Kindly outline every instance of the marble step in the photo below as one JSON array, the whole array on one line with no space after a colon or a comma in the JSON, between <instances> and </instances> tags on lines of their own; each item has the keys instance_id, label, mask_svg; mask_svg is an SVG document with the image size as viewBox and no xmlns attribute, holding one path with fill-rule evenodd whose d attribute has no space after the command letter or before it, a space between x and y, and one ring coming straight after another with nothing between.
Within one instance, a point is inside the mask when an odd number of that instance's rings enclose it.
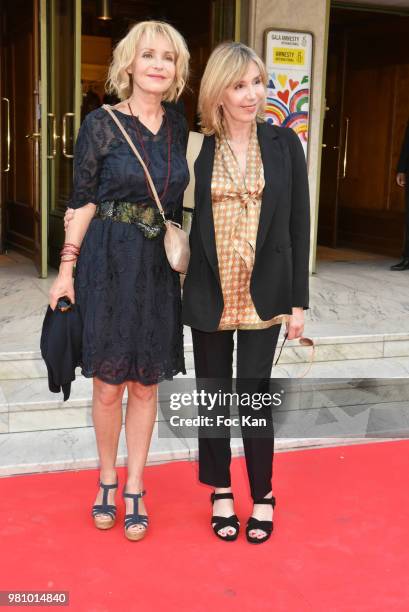
<instances>
[{"instance_id":1,"label":"marble step","mask_svg":"<svg viewBox=\"0 0 409 612\"><path fill-rule=\"evenodd\" d=\"M16 432L0 436L0 476L65 470L97 468L98 464L98 457L94 430L92 426L73 428L55 429L27 432ZM197 449L197 444L189 440L165 439L158 437L157 424L154 429L147 464L153 464L168 461L194 459ZM117 460L117 466L125 465L127 453L124 430L122 427L118 451Z\"/></svg>"},{"instance_id":2,"label":"marble step","mask_svg":"<svg viewBox=\"0 0 409 612\"><path fill-rule=\"evenodd\" d=\"M292 449L324 445L339 445L363 441L401 438L409 435L409 378L367 379L363 373L374 370L373 360L366 360L361 378L338 379L296 379L284 381L291 386L286 388L287 398L285 409L275 410L274 417L276 437L276 450ZM98 463L91 409L91 381L79 376L74 384L71 399L65 404L58 395L49 393L46 379L2 381L0 387L0 476L14 474L97 467ZM164 412L170 392L182 392L194 386L193 371L190 379L183 377L161 384L159 392L159 408L148 459L148 463L178 460L195 460L197 455L196 432L186 435L170 432L164 421ZM117 465L126 464L126 447L122 430ZM241 438L232 438L233 454L242 454ZM279 384L285 387L283 379L278 379ZM192 464L193 478L196 469ZM409 372L409 359L406 365Z\"/></svg>"},{"instance_id":3,"label":"marble step","mask_svg":"<svg viewBox=\"0 0 409 612\"><path fill-rule=\"evenodd\" d=\"M93 426L84 428L13 433L6 436L0 436L0 477L22 474L39 473L67 470L92 469L98 468L99 464ZM146 465L153 465L164 462L185 460L192 462L192 482L197 482L197 441L189 439L184 440L159 438L155 425ZM391 438L372 438L364 435L355 437L309 437L290 438L275 436L275 452L326 446L340 446L340 455L342 459L342 446L347 445L387 441ZM117 466L124 466L127 462L127 452L123 428L120 437L117 459ZM232 457L243 455L242 439L232 437L231 442Z\"/></svg>"},{"instance_id":4,"label":"marble step","mask_svg":"<svg viewBox=\"0 0 409 612\"><path fill-rule=\"evenodd\" d=\"M5 459L0 462L0 477L22 474L41 473L54 471L88 469L98 468L99 463L93 427L84 427L76 429L48 430L34 432L20 432L10 434L6 437L0 437L0 454ZM192 482L197 481L197 459L198 455L197 440L188 439L182 440L160 438L155 425L148 455L147 465L183 460L192 462ZM314 438L306 438L292 439L275 437L275 452L322 446L340 446L344 444L371 442L363 438ZM123 428L120 435L117 459L117 466L124 466L127 462L127 451ZM238 438L231 438L232 457L244 455L242 440Z\"/></svg>"},{"instance_id":5,"label":"marble step","mask_svg":"<svg viewBox=\"0 0 409 612\"><path fill-rule=\"evenodd\" d=\"M24 432L15 432L0 436L0 477L22 474L97 468L99 464L94 427L83 427ZM341 447L345 445L378 442L407 438L407 435L386 435L383 426L386 420L385 416L386 412L397 415L394 420L402 420L403 409L401 403L376 405L361 412L358 417L359 422L353 435L347 430L341 431L336 435L328 434L322 424L314 429L289 435L285 431L285 427L275 419L275 452L327 446ZM158 423L154 428L147 461L148 465L178 460L192 461L192 480L197 481L197 440L190 438L163 438L158 433ZM117 459L117 466L127 465L127 453L124 428L122 428L120 438ZM232 437L231 442L232 456L243 456L243 446L241 438ZM369 412L375 414L378 410L380 413L376 422L375 433L368 433ZM404 417L407 424L409 415L405 413ZM311 420L307 413L305 421ZM339 455L342 459L342 447Z\"/></svg>"},{"instance_id":6,"label":"marble step","mask_svg":"<svg viewBox=\"0 0 409 612\"><path fill-rule=\"evenodd\" d=\"M342 361L409 357L409 333L386 333L384 334L372 334L344 336L330 336L314 337L315 347L314 363L337 362ZM32 379L47 377L47 371L39 350L0 351L0 380ZM301 347L295 340L286 344L280 358L280 365L302 364L308 362L310 358L310 348ZM193 357L193 351L190 334L185 333L185 352L186 368L191 370L194 366ZM282 338L280 338L279 346L281 346Z\"/></svg>"},{"instance_id":7,"label":"marble step","mask_svg":"<svg viewBox=\"0 0 409 612\"><path fill-rule=\"evenodd\" d=\"M79 376L73 384L70 399L64 403L61 394L49 393L47 378L1 381L0 386L0 434L65 429L72 429L92 426L92 380ZM282 412L286 413L309 409L318 410L330 406L338 408L354 405L368 405L389 402L407 401L409 394L409 359L407 359L406 374L392 378L383 378L391 373L384 374L379 370L377 379L370 378L365 372L373 374L376 368L374 364L368 362L380 360L361 360L361 372L355 371L356 377L333 378L337 373L330 376L328 370L315 373L314 378L290 379L276 376L277 381L286 394L286 401ZM169 419L169 394L184 393L196 389L193 371L189 371L187 376L177 376L173 382L166 381L159 386L159 399L158 422ZM397 369L397 364L389 363L396 360L385 360L391 369ZM125 414L126 396L125 390L123 408ZM315 368L319 369L324 364L316 364ZM354 365L359 365L355 360Z\"/></svg>"}]
</instances>

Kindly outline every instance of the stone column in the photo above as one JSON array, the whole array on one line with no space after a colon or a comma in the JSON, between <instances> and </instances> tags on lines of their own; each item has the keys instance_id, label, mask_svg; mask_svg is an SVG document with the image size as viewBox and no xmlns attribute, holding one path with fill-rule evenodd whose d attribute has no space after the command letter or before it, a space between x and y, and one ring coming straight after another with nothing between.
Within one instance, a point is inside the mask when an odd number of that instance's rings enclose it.
<instances>
[{"instance_id":1,"label":"stone column","mask_svg":"<svg viewBox=\"0 0 409 612\"><path fill-rule=\"evenodd\" d=\"M249 13L249 43L264 59L264 34L265 30L272 28L312 32L313 36L313 59L311 83L312 84L310 106L308 157L308 168L311 204L311 248L310 271L315 271L315 261L320 177L321 155L322 132L325 109L325 91L327 47L330 6L330 0L307 0L303 3L298 0L250 0Z\"/></svg>"}]
</instances>

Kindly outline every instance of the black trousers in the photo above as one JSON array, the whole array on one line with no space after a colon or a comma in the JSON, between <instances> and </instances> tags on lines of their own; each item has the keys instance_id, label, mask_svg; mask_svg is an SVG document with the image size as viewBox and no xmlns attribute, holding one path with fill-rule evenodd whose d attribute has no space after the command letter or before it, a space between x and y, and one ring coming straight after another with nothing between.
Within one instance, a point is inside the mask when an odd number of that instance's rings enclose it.
<instances>
[{"instance_id":1,"label":"black trousers","mask_svg":"<svg viewBox=\"0 0 409 612\"><path fill-rule=\"evenodd\" d=\"M268 390L274 354L280 330L280 325L276 325L260 330L237 330L237 376L236 393L264 392ZM231 392L232 387L234 331L204 332L192 328L192 333L196 379L212 379L212 384L216 383L223 392ZM269 433L263 437L254 437L254 431L251 435L246 428L241 428L250 489L253 500L261 498L272 490L272 476L274 449L274 433L272 420L271 407L259 409L257 416L264 417L269 425L264 431ZM224 437L205 437L199 434L199 479L202 483L218 487L227 487L231 486L230 471L231 454L229 430ZM239 404L239 414L240 418L248 413L248 409ZM225 410L229 412L228 405Z\"/></svg>"}]
</instances>

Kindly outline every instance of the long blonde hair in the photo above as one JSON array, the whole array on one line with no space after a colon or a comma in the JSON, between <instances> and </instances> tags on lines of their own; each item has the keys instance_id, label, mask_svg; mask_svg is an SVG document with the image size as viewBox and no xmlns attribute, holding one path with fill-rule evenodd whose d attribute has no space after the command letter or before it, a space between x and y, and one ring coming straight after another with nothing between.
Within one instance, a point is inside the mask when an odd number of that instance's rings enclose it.
<instances>
[{"instance_id":1,"label":"long blonde hair","mask_svg":"<svg viewBox=\"0 0 409 612\"><path fill-rule=\"evenodd\" d=\"M201 82L198 105L202 132L207 135L215 134L220 135L222 131L223 115L220 103L224 90L242 78L251 62L255 63L260 71L261 80L266 88L267 82L267 73L264 64L254 50L242 43L236 42L224 42L214 49L208 60ZM264 120L264 113L261 109L257 115L258 120Z\"/></svg>"},{"instance_id":2,"label":"long blonde hair","mask_svg":"<svg viewBox=\"0 0 409 612\"><path fill-rule=\"evenodd\" d=\"M189 71L189 61L190 55L184 38L174 27L167 23L160 21L144 21L134 25L125 37L119 41L114 50L112 61L109 68L107 80L105 86L107 92L115 94L122 100L128 98L132 92L132 76L126 71L135 58L136 50L143 36L146 35L150 40L159 35L165 36L174 48L176 58L175 62L176 72L174 81L169 89L163 96L163 100L172 102L179 98L187 82Z\"/></svg>"}]
</instances>

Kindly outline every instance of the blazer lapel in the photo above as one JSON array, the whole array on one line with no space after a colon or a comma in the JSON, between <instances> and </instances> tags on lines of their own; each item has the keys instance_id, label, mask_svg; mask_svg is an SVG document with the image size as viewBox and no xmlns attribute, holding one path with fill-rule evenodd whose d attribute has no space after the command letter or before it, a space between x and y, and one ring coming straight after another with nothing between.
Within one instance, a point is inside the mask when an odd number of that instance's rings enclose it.
<instances>
[{"instance_id":1,"label":"blazer lapel","mask_svg":"<svg viewBox=\"0 0 409 612\"><path fill-rule=\"evenodd\" d=\"M204 138L202 149L195 163L196 189L197 189L196 210L197 219L203 247L207 258L218 280L219 278L218 263L212 206L211 187L215 149L215 138L213 136Z\"/></svg>"},{"instance_id":2,"label":"blazer lapel","mask_svg":"<svg viewBox=\"0 0 409 612\"><path fill-rule=\"evenodd\" d=\"M284 157L284 152L281 147L279 139L274 129L264 123L257 123L257 131L264 171L265 185L262 198L258 230L256 244L256 254L260 251L268 232L274 213L276 207L282 192L283 187L286 183L286 177Z\"/></svg>"}]
</instances>

